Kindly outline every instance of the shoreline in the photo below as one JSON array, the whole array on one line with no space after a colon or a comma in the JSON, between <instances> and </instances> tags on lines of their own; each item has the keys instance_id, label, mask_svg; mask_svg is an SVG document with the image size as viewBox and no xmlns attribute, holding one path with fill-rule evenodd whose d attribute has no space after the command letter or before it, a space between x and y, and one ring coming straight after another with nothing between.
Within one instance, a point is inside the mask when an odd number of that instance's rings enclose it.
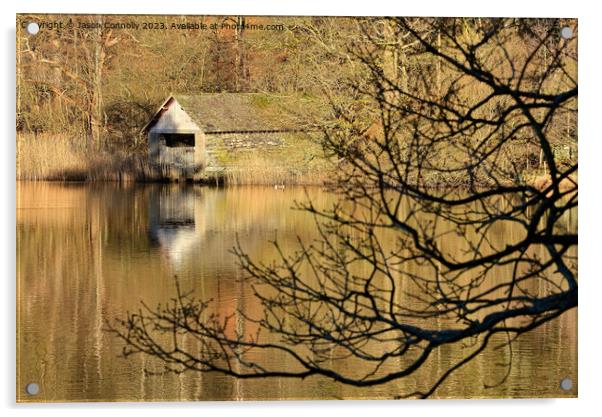
<instances>
[{"instance_id":1,"label":"shoreline","mask_svg":"<svg viewBox=\"0 0 602 417\"><path fill-rule=\"evenodd\" d=\"M47 178L39 179L17 178L16 183L45 183L68 184L78 184L82 185L93 184L174 184L220 188L233 187L247 187L251 186L262 187L273 187L276 189L284 189L284 187L319 187L324 188L332 184L327 181L288 181L280 182L276 181L266 182L229 182L226 175L218 177L208 177L199 179L187 178L183 179L179 178L135 179L136 178L116 179L87 179L83 180L71 179L57 179ZM547 175L534 175L529 180L521 185L529 186L536 190L541 191L548 189L551 185L551 178ZM573 190L578 191L578 175L572 175L567 178L562 179L559 183L559 188L561 192ZM468 185L456 184L446 184L442 182L438 184L426 187L429 189L450 190L455 189L457 190L468 189ZM479 189L486 190L488 187L482 184Z\"/></svg>"}]
</instances>

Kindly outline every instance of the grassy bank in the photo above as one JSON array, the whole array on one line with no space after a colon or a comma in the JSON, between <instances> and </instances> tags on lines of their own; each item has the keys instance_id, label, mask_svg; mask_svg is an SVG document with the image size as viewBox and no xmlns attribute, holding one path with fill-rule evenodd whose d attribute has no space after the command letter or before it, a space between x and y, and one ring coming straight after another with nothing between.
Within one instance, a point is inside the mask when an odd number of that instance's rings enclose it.
<instances>
[{"instance_id":1,"label":"grassy bank","mask_svg":"<svg viewBox=\"0 0 602 417\"><path fill-rule=\"evenodd\" d=\"M290 165L274 163L273 159L261 155L249 156L238 161L237 165L206 174L207 182L217 182L218 184L237 185L320 185L325 183L333 176L326 168L320 169L311 169L311 165L304 167L299 164L292 164Z\"/></svg>"},{"instance_id":2,"label":"grassy bank","mask_svg":"<svg viewBox=\"0 0 602 417\"><path fill-rule=\"evenodd\" d=\"M328 179L332 180L333 166L325 158L321 147L317 142L317 138L295 134L286 133L279 136L283 144L274 148L229 148L219 145L215 146L211 153L212 165L219 167L213 171L210 167L204 175L230 185L317 185L324 184Z\"/></svg>"}]
</instances>

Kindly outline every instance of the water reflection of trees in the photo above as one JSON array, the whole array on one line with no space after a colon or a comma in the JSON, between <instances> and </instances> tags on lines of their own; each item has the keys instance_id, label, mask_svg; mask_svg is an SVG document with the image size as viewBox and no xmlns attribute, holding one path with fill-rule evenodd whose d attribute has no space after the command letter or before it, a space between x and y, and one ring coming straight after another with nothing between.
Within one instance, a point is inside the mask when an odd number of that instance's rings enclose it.
<instances>
[{"instance_id":1,"label":"water reflection of trees","mask_svg":"<svg viewBox=\"0 0 602 417\"><path fill-rule=\"evenodd\" d=\"M539 327L577 306L577 235L571 219L577 206L577 160L560 160L554 150L565 122L576 119L576 42L559 38L557 21L540 24L513 19L468 21L460 19L386 19L380 32L371 21L361 27L361 41L351 44L346 56L364 71L348 78L352 100L331 96L334 118L324 128L324 147L338 160L338 175L331 190L340 200L327 210L309 201L300 207L315 216L318 241L299 241L296 252L285 250L277 240L274 244L280 259L268 264L249 256L243 244L234 249L264 312L258 317L245 316L251 326L240 333L228 318L214 315L207 302L179 288L172 303L127 316L113 330L126 344L126 354L144 353L161 359L171 371L218 372L244 379L274 377L305 378L315 374L358 387L374 386L413 375L438 352L468 344L472 348L428 381L428 385L404 394L428 398L453 372L483 353L492 340L502 340L502 346L509 349L516 338ZM294 367L268 363L256 351L263 351L290 360ZM532 155L539 155L542 180L530 180ZM515 233L502 239L499 230L512 226ZM183 342L186 337L196 341L193 347Z\"/></svg>"}]
</instances>

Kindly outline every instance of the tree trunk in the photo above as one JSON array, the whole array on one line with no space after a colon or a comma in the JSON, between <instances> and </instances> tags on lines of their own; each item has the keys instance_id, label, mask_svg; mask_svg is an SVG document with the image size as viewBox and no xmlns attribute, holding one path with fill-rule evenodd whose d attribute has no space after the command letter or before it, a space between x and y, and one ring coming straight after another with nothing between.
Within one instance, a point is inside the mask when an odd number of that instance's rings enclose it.
<instances>
[{"instance_id":1,"label":"tree trunk","mask_svg":"<svg viewBox=\"0 0 602 417\"><path fill-rule=\"evenodd\" d=\"M93 62L93 68L90 91L90 129L94 145L99 149L102 144L101 142L102 138L103 123L102 112L102 72L104 64L105 54L103 42L102 29L99 27L95 29Z\"/></svg>"},{"instance_id":2,"label":"tree trunk","mask_svg":"<svg viewBox=\"0 0 602 417\"><path fill-rule=\"evenodd\" d=\"M236 55L235 68L235 73L236 91L242 91L246 86L246 61L244 39L244 32L245 20L244 16L238 16L235 34Z\"/></svg>"}]
</instances>

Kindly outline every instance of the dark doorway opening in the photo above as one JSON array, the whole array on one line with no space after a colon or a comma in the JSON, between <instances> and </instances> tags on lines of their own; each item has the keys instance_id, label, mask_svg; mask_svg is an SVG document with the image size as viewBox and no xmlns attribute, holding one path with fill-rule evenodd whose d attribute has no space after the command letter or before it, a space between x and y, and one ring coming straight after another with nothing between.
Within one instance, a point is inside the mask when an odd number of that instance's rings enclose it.
<instances>
[{"instance_id":1,"label":"dark doorway opening","mask_svg":"<svg viewBox=\"0 0 602 417\"><path fill-rule=\"evenodd\" d=\"M162 138L164 142L166 147L195 147L195 134L162 134Z\"/></svg>"}]
</instances>

